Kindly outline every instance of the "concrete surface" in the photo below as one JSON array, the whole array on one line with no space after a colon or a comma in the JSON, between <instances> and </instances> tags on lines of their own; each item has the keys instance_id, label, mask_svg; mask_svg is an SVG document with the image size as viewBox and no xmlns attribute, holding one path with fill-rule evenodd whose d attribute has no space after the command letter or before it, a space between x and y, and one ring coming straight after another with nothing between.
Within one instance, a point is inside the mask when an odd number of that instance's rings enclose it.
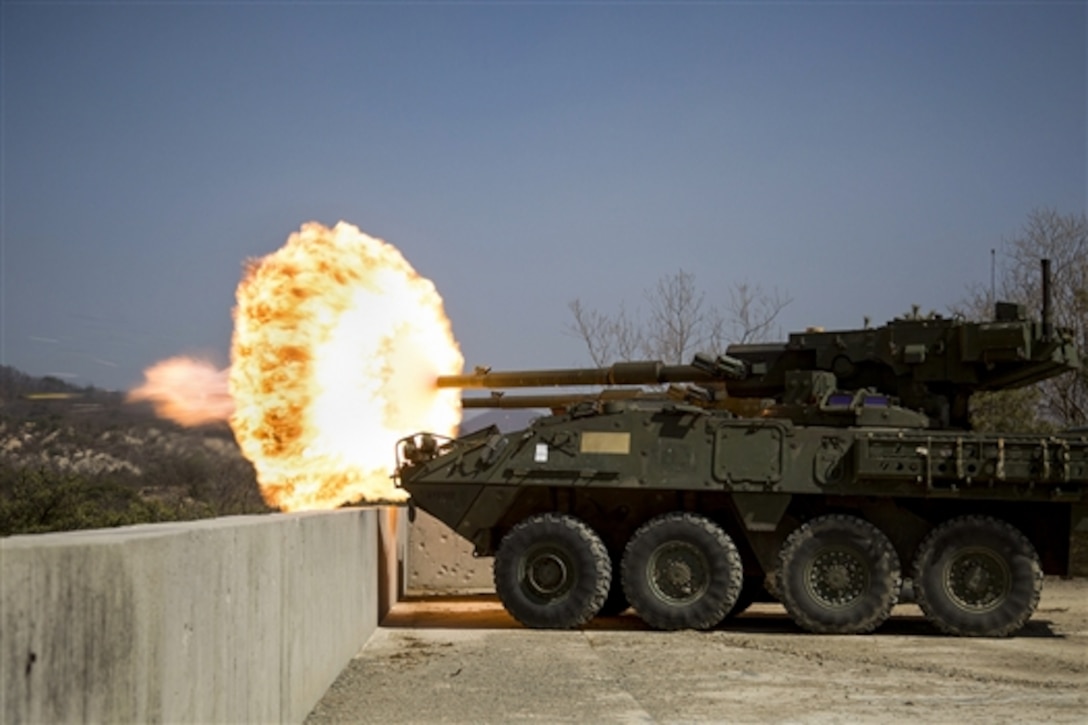
<instances>
[{"instance_id":1,"label":"concrete surface","mask_svg":"<svg viewBox=\"0 0 1088 725\"><path fill-rule=\"evenodd\" d=\"M407 548L409 529L406 507L378 507L379 538L377 578L378 610L378 622L384 619L391 609L405 594L408 572Z\"/></svg>"},{"instance_id":2,"label":"concrete surface","mask_svg":"<svg viewBox=\"0 0 1088 725\"><path fill-rule=\"evenodd\" d=\"M1005 639L956 638L939 635L912 605L900 605L881 630L866 636L823 636L800 633L777 604L760 604L714 632L658 632L648 630L634 614L594 620L582 631L525 630L510 619L493 596L415 598L398 603L367 645L358 653L307 719L307 725L331 723L454 723L565 722L624 723L721 722L902 723L1083 722L1088 709L1088 581L1047 579L1037 614L1017 637Z\"/></svg>"},{"instance_id":3,"label":"concrete surface","mask_svg":"<svg viewBox=\"0 0 1088 725\"><path fill-rule=\"evenodd\" d=\"M410 526L408 541L408 576L406 586L408 593L436 593L451 594L493 592L492 558L473 558L472 545L457 535L445 525L429 514L417 509L416 519Z\"/></svg>"},{"instance_id":4,"label":"concrete surface","mask_svg":"<svg viewBox=\"0 0 1088 725\"><path fill-rule=\"evenodd\" d=\"M126 722L301 722L347 662L371 636L381 610L390 608L401 585L387 591L403 567L397 551L378 552L382 542L402 548L401 511L347 509L336 512L224 518L202 521L0 539L0 619L4 638L0 647L0 712L4 723L89 721Z\"/></svg>"}]
</instances>

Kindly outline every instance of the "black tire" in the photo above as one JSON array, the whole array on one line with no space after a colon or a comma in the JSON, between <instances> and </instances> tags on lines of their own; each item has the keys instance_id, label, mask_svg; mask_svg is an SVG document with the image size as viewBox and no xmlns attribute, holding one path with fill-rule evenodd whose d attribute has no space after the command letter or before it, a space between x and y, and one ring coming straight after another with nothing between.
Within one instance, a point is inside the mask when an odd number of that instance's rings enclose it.
<instances>
[{"instance_id":1,"label":"black tire","mask_svg":"<svg viewBox=\"0 0 1088 725\"><path fill-rule=\"evenodd\" d=\"M623 588L631 604L642 619L652 627L665 630L690 629L708 629L719 623L731 609L740 593L743 575L741 558L733 541L717 524L699 515L677 512L660 516L644 524L627 543L622 562Z\"/></svg>"},{"instance_id":2,"label":"black tire","mask_svg":"<svg viewBox=\"0 0 1088 725\"><path fill-rule=\"evenodd\" d=\"M583 625L599 611L607 596L612 577L611 564L606 548L599 536L582 521L567 515L549 513L533 516L517 524L501 541L494 563L494 580L497 592L505 608L518 621L530 628L571 629Z\"/></svg>"},{"instance_id":3,"label":"black tire","mask_svg":"<svg viewBox=\"0 0 1088 725\"><path fill-rule=\"evenodd\" d=\"M597 615L603 617L617 616L630 608L630 604L623 589L621 571L622 554L611 554L610 558L612 566L612 579L608 594Z\"/></svg>"},{"instance_id":4,"label":"black tire","mask_svg":"<svg viewBox=\"0 0 1088 725\"><path fill-rule=\"evenodd\" d=\"M740 615L764 595L762 577L744 577L741 589L736 601L726 615L726 619L732 618Z\"/></svg>"},{"instance_id":5,"label":"black tire","mask_svg":"<svg viewBox=\"0 0 1088 725\"><path fill-rule=\"evenodd\" d=\"M785 541L780 552L776 589L781 600L794 622L807 631L818 633L853 634L871 632L886 620L897 601L901 585L899 560L892 544L883 533L869 522L853 516L833 514L817 518L799 527Z\"/></svg>"},{"instance_id":6,"label":"black tire","mask_svg":"<svg viewBox=\"0 0 1088 725\"><path fill-rule=\"evenodd\" d=\"M914 562L913 577L915 596L926 617L943 633L966 636L1005 637L1022 628L1035 611L1041 593L1043 574L1038 555L1029 540L1016 527L992 517L974 515L953 519L935 528L921 543Z\"/></svg>"}]
</instances>

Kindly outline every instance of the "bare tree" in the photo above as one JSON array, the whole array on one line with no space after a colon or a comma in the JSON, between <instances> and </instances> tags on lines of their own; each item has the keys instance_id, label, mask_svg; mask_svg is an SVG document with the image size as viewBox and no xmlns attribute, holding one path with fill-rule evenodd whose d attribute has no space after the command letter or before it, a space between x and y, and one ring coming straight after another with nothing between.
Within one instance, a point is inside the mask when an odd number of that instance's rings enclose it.
<instances>
[{"instance_id":1,"label":"bare tree","mask_svg":"<svg viewBox=\"0 0 1088 725\"><path fill-rule=\"evenodd\" d=\"M1052 277L1052 316L1054 325L1071 330L1080 355L1088 353L1088 218L1083 214L1062 215L1051 209L1039 209L1030 213L1024 226L1016 236L1005 242L1000 252L1002 271L995 290L974 287L958 310L971 317L984 318L993 314L994 296L1038 310L1042 296L1039 259L1051 259ZM973 396L972 402L972 424L979 429L1034 430L1088 425L1088 368L1039 383L1028 389Z\"/></svg>"},{"instance_id":2,"label":"bare tree","mask_svg":"<svg viewBox=\"0 0 1088 725\"><path fill-rule=\"evenodd\" d=\"M727 330L730 337L729 342L738 343L761 342L769 339L772 335L774 324L781 312L793 299L774 289L767 291L760 284L753 285L746 281L733 284L730 290L730 304L728 308Z\"/></svg>"},{"instance_id":3,"label":"bare tree","mask_svg":"<svg viewBox=\"0 0 1088 725\"><path fill-rule=\"evenodd\" d=\"M1040 258L1051 258L1052 272L1053 321L1056 325L1070 329L1082 354L1088 354L1088 219L1084 214L1062 216L1050 208L1032 212L1019 236L1009 242L1005 254L1007 265L1003 278L1003 291L1010 299L1027 304L1041 299L1041 283L1038 268ZM1088 371L1082 368L1080 372L1057 377L1041 384L1041 403L1045 415L1066 426L1088 424Z\"/></svg>"},{"instance_id":4,"label":"bare tree","mask_svg":"<svg viewBox=\"0 0 1088 725\"><path fill-rule=\"evenodd\" d=\"M704 294L697 286L694 274L680 270L673 274L662 277L644 296L648 311L645 317L630 314L624 305L614 316L587 308L577 299L568 304L575 322L567 327L570 332L584 341L594 364L601 366L641 356L675 364L689 361L695 352L722 353L730 342L761 342L773 334L775 320L792 299L774 290L768 293L761 286L740 282L729 288L729 304L724 310L708 306Z\"/></svg>"},{"instance_id":5,"label":"bare tree","mask_svg":"<svg viewBox=\"0 0 1088 725\"><path fill-rule=\"evenodd\" d=\"M648 323L645 328L645 353L650 357L671 363L681 363L700 349L706 341L708 317L704 309L704 294L696 288L694 274L679 270L676 274L660 278L654 288L645 294L649 308Z\"/></svg>"},{"instance_id":6,"label":"bare tree","mask_svg":"<svg viewBox=\"0 0 1088 725\"><path fill-rule=\"evenodd\" d=\"M629 360L641 354L646 347L641 329L628 315L623 305L615 316L608 316L596 310L586 309L577 298L568 304L575 322L568 329L585 342L590 356L595 365L602 367L606 366L617 360Z\"/></svg>"}]
</instances>

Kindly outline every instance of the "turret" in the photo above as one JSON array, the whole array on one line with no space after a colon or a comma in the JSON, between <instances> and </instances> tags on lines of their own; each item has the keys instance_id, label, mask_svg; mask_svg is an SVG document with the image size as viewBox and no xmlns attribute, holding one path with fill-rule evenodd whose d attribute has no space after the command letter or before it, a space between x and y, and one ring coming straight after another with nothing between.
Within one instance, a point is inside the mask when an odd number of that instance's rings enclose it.
<instances>
[{"instance_id":1,"label":"turret","mask_svg":"<svg viewBox=\"0 0 1088 725\"><path fill-rule=\"evenodd\" d=\"M668 365L657 361L625 362L602 368L533 370L498 372L478 368L474 374L439 377L438 387L489 389L596 386L659 386L654 390L627 388L591 393L558 392L544 395L465 397L464 407L546 407L560 410L585 401L648 398L681 400L710 407L738 408L729 400L750 399L797 403L797 392L787 389L799 379L791 373L816 372L833 374L837 388L852 391L867 389L898 399L903 406L926 413L938 427L968 428L968 399L973 392L1018 388L1080 368L1072 331L1051 325L1049 263L1045 259L1042 266L1044 296L1041 321L1030 320L1024 306L998 301L992 322L969 322L961 318L914 313L878 327L833 331L808 331L791 334L785 343L731 345L721 357L697 355L691 365Z\"/></svg>"},{"instance_id":2,"label":"turret","mask_svg":"<svg viewBox=\"0 0 1088 725\"><path fill-rule=\"evenodd\" d=\"M1019 388L1080 368L1072 331L1053 327L1051 320L1049 260L1042 261L1043 299L1041 321L1030 320L1023 305L998 301L992 322L969 322L958 318L913 314L878 327L854 330L793 333L785 344L729 346L728 354L747 363L750 375L728 386L730 395L745 397L781 397L787 374L796 370L817 370L835 373L839 386L848 389L871 388L900 399L902 405L924 411L943 427L968 427L968 399L973 392Z\"/></svg>"}]
</instances>

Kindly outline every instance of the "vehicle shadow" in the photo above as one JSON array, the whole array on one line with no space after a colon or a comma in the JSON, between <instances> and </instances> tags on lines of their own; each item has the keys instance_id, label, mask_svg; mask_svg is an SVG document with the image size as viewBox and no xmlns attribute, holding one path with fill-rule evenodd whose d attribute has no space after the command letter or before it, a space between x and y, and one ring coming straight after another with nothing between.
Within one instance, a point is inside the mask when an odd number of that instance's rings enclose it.
<instances>
[{"instance_id":1,"label":"vehicle shadow","mask_svg":"<svg viewBox=\"0 0 1088 725\"><path fill-rule=\"evenodd\" d=\"M487 629L503 630L525 629L503 609L497 595L491 593L462 595L409 595L393 606L380 625L387 628L446 629L472 630ZM709 632L738 633L754 635L772 635L793 634L801 636L827 636L807 633L795 624L778 603L758 603L740 615L728 618ZM900 605L889 619L870 636L947 637L927 621L915 605ZM586 631L629 631L656 632L639 618L633 610L629 609L620 615L594 618L580 629ZM1065 638L1055 631L1050 619L1032 619L1013 638Z\"/></svg>"}]
</instances>

